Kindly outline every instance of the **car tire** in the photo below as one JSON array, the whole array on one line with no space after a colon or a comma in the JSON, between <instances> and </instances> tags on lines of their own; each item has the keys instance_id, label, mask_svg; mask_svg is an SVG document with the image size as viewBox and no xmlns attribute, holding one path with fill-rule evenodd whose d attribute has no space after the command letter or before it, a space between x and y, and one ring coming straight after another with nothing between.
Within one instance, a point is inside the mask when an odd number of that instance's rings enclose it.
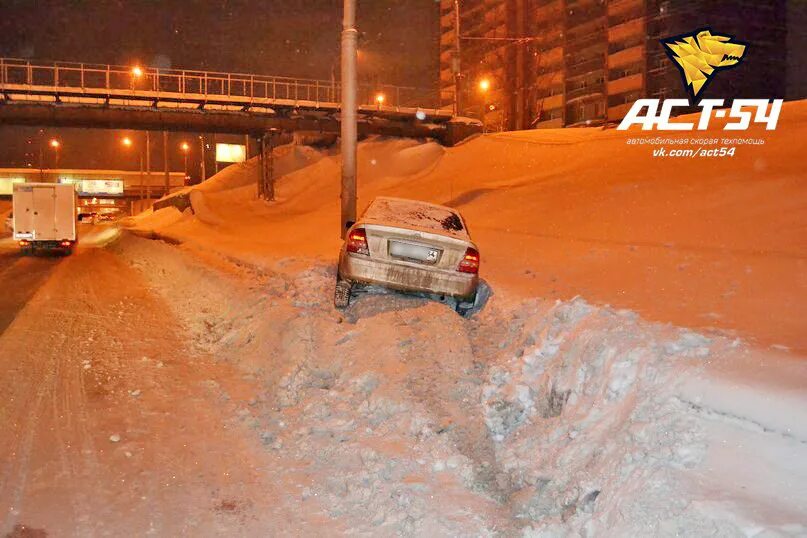
<instances>
[{"instance_id":1,"label":"car tire","mask_svg":"<svg viewBox=\"0 0 807 538\"><path fill-rule=\"evenodd\" d=\"M455 311L460 315L465 318L469 318L473 314L476 303L476 294L474 294L474 297L467 300L457 300L455 306Z\"/></svg>"},{"instance_id":2,"label":"car tire","mask_svg":"<svg viewBox=\"0 0 807 538\"><path fill-rule=\"evenodd\" d=\"M334 306L338 309L342 309L347 308L350 302L351 294L353 286L353 283L347 280L337 277L334 294Z\"/></svg>"}]
</instances>

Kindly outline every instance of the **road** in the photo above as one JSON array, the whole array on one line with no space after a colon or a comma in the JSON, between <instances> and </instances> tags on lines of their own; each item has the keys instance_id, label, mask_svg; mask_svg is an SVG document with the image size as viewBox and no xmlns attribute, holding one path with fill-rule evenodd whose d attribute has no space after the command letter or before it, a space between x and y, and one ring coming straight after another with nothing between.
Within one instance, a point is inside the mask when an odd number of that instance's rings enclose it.
<instances>
[{"instance_id":1,"label":"road","mask_svg":"<svg viewBox=\"0 0 807 538\"><path fill-rule=\"evenodd\" d=\"M272 463L256 435L234 419L236 406L253 396L254 386L239 373L187 348L183 327L169 314L163 299L151 292L139 273L117 255L105 249L82 246L69 258L22 257L9 248L0 255L0 330L0 418L4 428L0 440L0 536L34 536L265 535L278 524L292 530L303 518L284 513L267 499L281 495L266 478Z\"/></svg>"},{"instance_id":2,"label":"road","mask_svg":"<svg viewBox=\"0 0 807 538\"><path fill-rule=\"evenodd\" d=\"M0 252L0 288L4 291L0 296L0 334L5 330L39 287L43 284L57 264L60 259L49 257L23 257L15 250L10 249Z\"/></svg>"}]
</instances>

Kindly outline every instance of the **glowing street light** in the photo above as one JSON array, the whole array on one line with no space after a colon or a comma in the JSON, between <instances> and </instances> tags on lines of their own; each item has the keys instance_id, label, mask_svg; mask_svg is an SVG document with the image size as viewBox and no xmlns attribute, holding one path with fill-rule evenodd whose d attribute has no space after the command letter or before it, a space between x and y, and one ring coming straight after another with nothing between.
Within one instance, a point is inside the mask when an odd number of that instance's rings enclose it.
<instances>
[{"instance_id":1,"label":"glowing street light","mask_svg":"<svg viewBox=\"0 0 807 538\"><path fill-rule=\"evenodd\" d=\"M185 181L188 177L188 154L190 149L190 145L185 141L180 144L180 148L183 153L184 159L184 171Z\"/></svg>"},{"instance_id":2,"label":"glowing street light","mask_svg":"<svg viewBox=\"0 0 807 538\"><path fill-rule=\"evenodd\" d=\"M51 139L49 142L50 147L56 150L60 149L61 145L60 141L56 139Z\"/></svg>"},{"instance_id":3,"label":"glowing street light","mask_svg":"<svg viewBox=\"0 0 807 538\"><path fill-rule=\"evenodd\" d=\"M483 132L485 132L485 125L487 108L486 103L488 91L489 91L491 87L491 81L487 78L481 78L478 83L478 88L480 92L481 98L479 116L482 126Z\"/></svg>"},{"instance_id":4,"label":"glowing street light","mask_svg":"<svg viewBox=\"0 0 807 538\"><path fill-rule=\"evenodd\" d=\"M134 66L131 70L131 73L133 77L138 78L142 76L143 72L142 68L138 66Z\"/></svg>"},{"instance_id":5,"label":"glowing street light","mask_svg":"<svg viewBox=\"0 0 807 538\"><path fill-rule=\"evenodd\" d=\"M379 106L383 104L385 100L385 97L383 93L379 93L375 96L375 100Z\"/></svg>"},{"instance_id":6,"label":"glowing street light","mask_svg":"<svg viewBox=\"0 0 807 538\"><path fill-rule=\"evenodd\" d=\"M128 148L132 146L133 144L132 140L128 137L124 137L121 142L123 146Z\"/></svg>"}]
</instances>

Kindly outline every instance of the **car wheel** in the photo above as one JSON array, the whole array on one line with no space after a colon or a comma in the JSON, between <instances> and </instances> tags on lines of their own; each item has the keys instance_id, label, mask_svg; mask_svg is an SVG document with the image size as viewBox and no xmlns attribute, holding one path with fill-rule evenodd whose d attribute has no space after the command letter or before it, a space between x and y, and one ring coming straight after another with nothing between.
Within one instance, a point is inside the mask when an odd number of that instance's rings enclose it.
<instances>
[{"instance_id":1,"label":"car wheel","mask_svg":"<svg viewBox=\"0 0 807 538\"><path fill-rule=\"evenodd\" d=\"M349 305L353 284L353 283L347 280L337 277L334 294L334 304L337 309L344 309Z\"/></svg>"},{"instance_id":2,"label":"car wheel","mask_svg":"<svg viewBox=\"0 0 807 538\"><path fill-rule=\"evenodd\" d=\"M455 311L463 317L468 318L472 315L476 302L476 293L474 297L467 300L457 300L455 306Z\"/></svg>"}]
</instances>

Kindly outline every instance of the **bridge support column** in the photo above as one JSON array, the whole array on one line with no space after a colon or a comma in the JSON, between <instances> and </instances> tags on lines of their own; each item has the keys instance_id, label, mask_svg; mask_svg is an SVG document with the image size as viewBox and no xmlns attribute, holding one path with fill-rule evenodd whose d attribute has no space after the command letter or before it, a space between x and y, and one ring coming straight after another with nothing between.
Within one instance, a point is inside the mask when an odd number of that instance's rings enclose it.
<instances>
[{"instance_id":1,"label":"bridge support column","mask_svg":"<svg viewBox=\"0 0 807 538\"><path fill-rule=\"evenodd\" d=\"M270 131L260 138L260 153L261 173L258 188L258 196L263 199L273 201L275 197L274 188L274 164L273 159L274 137L274 133Z\"/></svg>"}]
</instances>

